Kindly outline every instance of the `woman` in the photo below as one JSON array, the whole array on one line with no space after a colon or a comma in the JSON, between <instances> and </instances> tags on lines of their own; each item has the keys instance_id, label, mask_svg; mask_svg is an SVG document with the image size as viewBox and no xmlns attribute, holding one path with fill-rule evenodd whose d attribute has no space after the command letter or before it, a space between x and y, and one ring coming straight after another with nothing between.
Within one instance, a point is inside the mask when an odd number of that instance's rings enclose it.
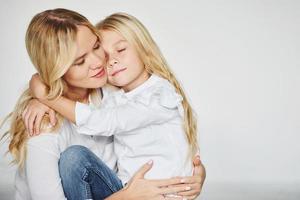
<instances>
[{"instance_id":1,"label":"woman","mask_svg":"<svg viewBox=\"0 0 300 200\"><path fill-rule=\"evenodd\" d=\"M101 94L96 88L100 88L106 83L105 54L100 44L100 38L95 28L90 24L86 18L75 12L63 9L46 10L36 15L32 20L28 28L26 36L26 45L28 53L42 80L48 87L48 99L58 98L63 94L72 100L87 103L94 107L99 106ZM24 111L32 97L28 89L22 94L12 115L12 121L10 130L11 140L9 149L19 167L18 173L16 177L16 186L17 190L16 199L65 199L59 174L60 156L72 145L84 145L109 166L110 170L116 170L116 161L113 149L111 137L93 137L76 134L74 125L59 115L55 116L58 120L55 126L51 126L47 117L42 118L42 134L36 137L29 138L21 118L22 113L27 113L25 117L31 114ZM132 179L128 187L121 190L121 186L115 183L110 189L115 193L106 199L140 199L143 193L143 199L163 199L164 194L183 192L187 185L181 184L181 178L152 181L143 179L143 174L151 168L151 164L145 164L141 169ZM84 56L85 62L81 63Z\"/></svg>"}]
</instances>

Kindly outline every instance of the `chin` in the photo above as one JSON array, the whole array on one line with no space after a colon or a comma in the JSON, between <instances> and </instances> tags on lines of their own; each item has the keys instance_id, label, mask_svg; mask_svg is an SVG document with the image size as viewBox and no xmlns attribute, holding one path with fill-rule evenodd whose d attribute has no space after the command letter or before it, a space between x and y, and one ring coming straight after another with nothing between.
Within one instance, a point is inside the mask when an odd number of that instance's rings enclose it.
<instances>
[{"instance_id":1,"label":"chin","mask_svg":"<svg viewBox=\"0 0 300 200\"><path fill-rule=\"evenodd\" d=\"M103 81L99 82L101 81L97 82L88 84L88 88L92 89L97 88L103 87L107 82L106 80L104 81Z\"/></svg>"},{"instance_id":2,"label":"chin","mask_svg":"<svg viewBox=\"0 0 300 200\"><path fill-rule=\"evenodd\" d=\"M105 81L105 83L92 85L91 89L92 88L96 88L94 89L99 88L100 88L104 86L106 83Z\"/></svg>"},{"instance_id":3,"label":"chin","mask_svg":"<svg viewBox=\"0 0 300 200\"><path fill-rule=\"evenodd\" d=\"M122 87L126 86L128 83L127 82L119 81L109 81L109 84L114 85L112 86Z\"/></svg>"},{"instance_id":4,"label":"chin","mask_svg":"<svg viewBox=\"0 0 300 200\"><path fill-rule=\"evenodd\" d=\"M118 87L123 87L129 84L130 82L126 76L126 78L120 77L119 76L117 80L113 78L109 78L108 81L110 84Z\"/></svg>"}]
</instances>

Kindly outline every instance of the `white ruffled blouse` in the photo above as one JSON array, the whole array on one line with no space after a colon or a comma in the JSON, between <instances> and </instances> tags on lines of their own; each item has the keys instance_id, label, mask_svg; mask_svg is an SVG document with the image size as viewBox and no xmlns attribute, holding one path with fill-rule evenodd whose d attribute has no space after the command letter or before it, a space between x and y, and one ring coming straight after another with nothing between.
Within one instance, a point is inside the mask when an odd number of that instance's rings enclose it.
<instances>
[{"instance_id":1,"label":"white ruffled blouse","mask_svg":"<svg viewBox=\"0 0 300 200\"><path fill-rule=\"evenodd\" d=\"M166 80L156 75L152 75L147 81L138 87L131 91L126 93L122 90L115 91L113 92L103 88L103 95L105 96L99 108L92 108L84 104L77 102L75 112L76 116L77 132L88 135L114 136L114 149L117 156L118 175L122 182L126 183L142 165L151 159L155 162L152 168L146 175L146 178L156 179L167 178L175 176L187 176L192 174L192 162L187 160L188 154L188 144L183 127L183 116L182 97L176 91L173 85Z\"/></svg>"}]
</instances>

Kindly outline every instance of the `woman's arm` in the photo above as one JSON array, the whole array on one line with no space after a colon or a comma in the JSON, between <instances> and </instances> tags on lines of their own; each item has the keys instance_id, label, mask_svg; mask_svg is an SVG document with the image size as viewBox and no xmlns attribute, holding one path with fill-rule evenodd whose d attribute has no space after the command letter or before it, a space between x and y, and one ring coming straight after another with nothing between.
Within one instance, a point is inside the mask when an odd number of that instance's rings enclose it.
<instances>
[{"instance_id":1,"label":"woman's arm","mask_svg":"<svg viewBox=\"0 0 300 200\"><path fill-rule=\"evenodd\" d=\"M196 199L200 194L202 190L203 185L206 177L206 172L205 168L200 159L200 155L196 155L193 160L194 169L193 172L193 176L189 177L183 177L183 182L187 184L191 189L190 191L180 192L179 191L178 195L182 196L187 199Z\"/></svg>"},{"instance_id":2,"label":"woman's arm","mask_svg":"<svg viewBox=\"0 0 300 200\"><path fill-rule=\"evenodd\" d=\"M186 184L182 184L182 179L178 177L178 178L165 179L159 180L146 180L144 177L146 173L150 170L153 165L153 162L149 162L142 166L135 174L129 182L124 189L121 190L106 198L106 200L124 200L122 199L131 200L175 200L182 199L182 197L167 197L164 195L188 191L191 189ZM171 187L175 185L177 187Z\"/></svg>"},{"instance_id":3,"label":"woman's arm","mask_svg":"<svg viewBox=\"0 0 300 200\"><path fill-rule=\"evenodd\" d=\"M29 187L30 193L33 200L66 200L63 190L59 173L58 165L59 155L58 148L56 142L56 135L52 134L43 134L38 136L30 138L28 142L27 149L27 157L25 163L25 171L27 179L27 183Z\"/></svg>"}]
</instances>

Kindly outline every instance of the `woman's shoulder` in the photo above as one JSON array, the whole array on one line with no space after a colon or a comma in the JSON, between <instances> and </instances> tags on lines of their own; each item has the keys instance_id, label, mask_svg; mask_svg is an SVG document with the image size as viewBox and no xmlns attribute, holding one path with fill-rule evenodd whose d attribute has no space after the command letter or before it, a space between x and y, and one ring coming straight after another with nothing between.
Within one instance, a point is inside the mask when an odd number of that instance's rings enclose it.
<instances>
[{"instance_id":1,"label":"woman's shoulder","mask_svg":"<svg viewBox=\"0 0 300 200\"><path fill-rule=\"evenodd\" d=\"M69 121L65 120L58 126L60 127L52 127L49 125L48 129L44 129L40 134L35 136L29 137L27 144L32 147L36 147L44 149L50 149L57 148L59 144L59 138L63 136L67 130L65 129L68 129L68 122Z\"/></svg>"},{"instance_id":2,"label":"woman's shoulder","mask_svg":"<svg viewBox=\"0 0 300 200\"><path fill-rule=\"evenodd\" d=\"M59 133L53 132L43 132L38 135L35 136L31 136L28 140L27 145L30 147L34 147L44 149L49 149L56 148L58 141Z\"/></svg>"},{"instance_id":3,"label":"woman's shoulder","mask_svg":"<svg viewBox=\"0 0 300 200\"><path fill-rule=\"evenodd\" d=\"M60 152L58 143L57 136L56 134L46 133L42 133L39 135L31 137L28 139L27 148L27 154L30 158L30 155L33 155L40 154L45 156L50 155L57 157L59 157Z\"/></svg>"}]
</instances>

